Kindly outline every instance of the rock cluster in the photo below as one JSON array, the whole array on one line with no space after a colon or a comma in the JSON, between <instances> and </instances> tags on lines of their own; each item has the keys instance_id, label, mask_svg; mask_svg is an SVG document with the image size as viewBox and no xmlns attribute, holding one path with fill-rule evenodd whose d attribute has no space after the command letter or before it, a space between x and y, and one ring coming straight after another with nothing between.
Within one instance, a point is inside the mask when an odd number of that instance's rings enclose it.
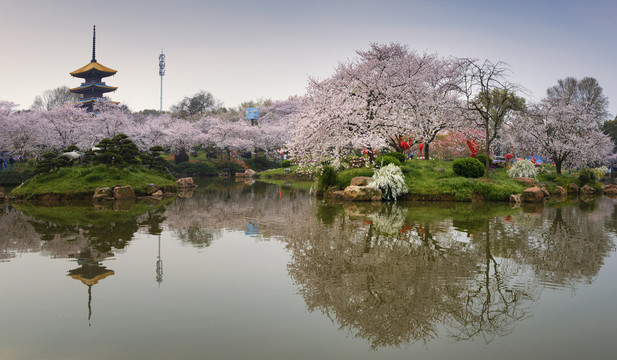
<instances>
[{"instance_id":1,"label":"rock cluster","mask_svg":"<svg viewBox=\"0 0 617 360\"><path fill-rule=\"evenodd\" d=\"M370 177L356 177L351 180L351 184L343 190L339 190L334 187L331 188L326 191L325 197L332 200L353 201L382 201L382 194L381 190L368 186L368 184L371 179Z\"/></svg>"}]
</instances>

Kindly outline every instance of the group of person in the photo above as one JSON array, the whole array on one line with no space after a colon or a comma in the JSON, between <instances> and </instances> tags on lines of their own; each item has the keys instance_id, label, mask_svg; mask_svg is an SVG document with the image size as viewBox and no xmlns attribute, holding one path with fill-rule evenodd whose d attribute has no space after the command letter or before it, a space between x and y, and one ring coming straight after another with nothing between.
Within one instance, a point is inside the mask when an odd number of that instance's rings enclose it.
<instances>
[{"instance_id":1,"label":"group of person","mask_svg":"<svg viewBox=\"0 0 617 360\"><path fill-rule=\"evenodd\" d=\"M5 156L7 155L0 157L0 171L5 170L13 170L13 169L15 162L15 158L12 156Z\"/></svg>"}]
</instances>

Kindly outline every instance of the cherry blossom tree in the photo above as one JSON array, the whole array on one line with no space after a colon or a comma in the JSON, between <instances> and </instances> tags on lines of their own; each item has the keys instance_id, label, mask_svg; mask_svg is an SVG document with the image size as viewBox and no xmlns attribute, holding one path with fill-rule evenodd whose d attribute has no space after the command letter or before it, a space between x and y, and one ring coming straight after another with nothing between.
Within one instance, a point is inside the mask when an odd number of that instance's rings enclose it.
<instances>
[{"instance_id":1,"label":"cherry blossom tree","mask_svg":"<svg viewBox=\"0 0 617 360\"><path fill-rule=\"evenodd\" d=\"M257 147L265 150L267 154L274 151L276 152L292 140L295 133L296 125L292 119L298 110L300 105L300 98L293 97L286 100L276 101L272 102L270 106L266 107L263 112L264 114L259 121L257 137L255 141Z\"/></svg>"},{"instance_id":2,"label":"cherry blossom tree","mask_svg":"<svg viewBox=\"0 0 617 360\"><path fill-rule=\"evenodd\" d=\"M398 73L401 69L402 60L408 55L407 48L398 44L383 45L371 44L369 51L357 51L359 58L350 62L339 64L334 75L326 80L309 79L309 85L300 110L294 120L299 126L290 149L293 156L305 162L319 162L332 159L337 163L353 148L360 148L364 146L375 149L385 147L389 138L394 135L405 133L408 129L400 122L401 117L394 99L400 99L406 91Z\"/></svg>"},{"instance_id":3,"label":"cherry blossom tree","mask_svg":"<svg viewBox=\"0 0 617 360\"><path fill-rule=\"evenodd\" d=\"M203 121L190 121L180 118L174 118L169 124L167 130L167 140L166 145L171 146L174 150L178 151L182 149L188 150L205 141L205 136L201 128Z\"/></svg>"},{"instance_id":4,"label":"cherry blossom tree","mask_svg":"<svg viewBox=\"0 0 617 360\"><path fill-rule=\"evenodd\" d=\"M54 107L50 110L46 111L33 111L32 114L36 114L40 119L39 127L43 129L42 135L39 140L40 144L50 148L52 151L61 151L74 144L81 149L87 149L93 140L92 130L94 125L94 115L89 113L83 108L70 104L65 104Z\"/></svg>"},{"instance_id":5,"label":"cherry blossom tree","mask_svg":"<svg viewBox=\"0 0 617 360\"><path fill-rule=\"evenodd\" d=\"M24 111L16 113L13 110L17 105L11 102L0 101L0 127L3 129L0 132L0 152L7 151L14 154L22 156L34 153L39 149L40 139L44 133L40 125L40 120L37 112Z\"/></svg>"},{"instance_id":6,"label":"cherry blossom tree","mask_svg":"<svg viewBox=\"0 0 617 360\"><path fill-rule=\"evenodd\" d=\"M174 132L173 127L176 122L169 114L164 114L160 115L153 115L141 116L134 119L136 125L130 129L126 133L135 143L141 151L147 150L154 146L171 146L171 137Z\"/></svg>"},{"instance_id":7,"label":"cherry blossom tree","mask_svg":"<svg viewBox=\"0 0 617 360\"><path fill-rule=\"evenodd\" d=\"M121 107L113 103L98 102L94 103L93 112L97 115L92 118L92 131L95 137L95 141L99 141L104 138L112 138L119 134L135 133L135 129L133 129L135 123L132 116Z\"/></svg>"},{"instance_id":8,"label":"cherry blossom tree","mask_svg":"<svg viewBox=\"0 0 617 360\"><path fill-rule=\"evenodd\" d=\"M424 160L430 158L430 144L442 130L455 130L462 126L461 104L458 98L458 90L460 89L461 69L460 63L453 60L440 58L437 54L426 54L420 56L410 53L408 57L413 62L412 66L405 66L404 69L414 69L410 72L402 72L406 78L406 95L400 98L402 112L407 118L409 132L412 136L407 138L413 140L411 144L418 143L423 143Z\"/></svg>"},{"instance_id":9,"label":"cherry blossom tree","mask_svg":"<svg viewBox=\"0 0 617 360\"><path fill-rule=\"evenodd\" d=\"M307 94L295 120L299 125L294 141L290 146L293 155L307 161L316 162L333 159L336 163L353 149L365 147L371 149L386 147L394 139L405 139L410 146L420 141L429 144L439 132L456 124L459 117L458 91L460 87L462 63L441 58L436 54L418 54L405 46L395 43L386 45L372 44L368 51L357 51L358 58L347 63L340 63L332 77L322 81L310 79ZM396 150L398 143L391 144Z\"/></svg>"},{"instance_id":10,"label":"cherry blossom tree","mask_svg":"<svg viewBox=\"0 0 617 360\"><path fill-rule=\"evenodd\" d=\"M521 117L514 125L510 125L509 133L518 147L524 151L549 155L553 160L556 166L556 172L561 175L564 164L575 167L582 167L599 162L606 161L612 152L613 146L610 138L601 131L596 120L595 110L591 107L582 103L570 103L567 98L552 98L544 98L540 103L534 105L526 115Z\"/></svg>"}]
</instances>

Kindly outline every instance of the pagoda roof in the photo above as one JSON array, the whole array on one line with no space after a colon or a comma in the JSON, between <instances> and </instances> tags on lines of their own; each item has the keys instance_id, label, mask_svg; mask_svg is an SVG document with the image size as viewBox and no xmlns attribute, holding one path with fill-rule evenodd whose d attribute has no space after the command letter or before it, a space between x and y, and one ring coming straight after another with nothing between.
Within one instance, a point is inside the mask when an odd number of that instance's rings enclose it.
<instances>
[{"instance_id":1,"label":"pagoda roof","mask_svg":"<svg viewBox=\"0 0 617 360\"><path fill-rule=\"evenodd\" d=\"M117 87L105 85L106 84L91 83L87 83L89 84L84 84L78 87L73 88L69 89L71 92L76 93L81 93L86 92L94 88L97 88L104 92L116 91Z\"/></svg>"},{"instance_id":2,"label":"pagoda roof","mask_svg":"<svg viewBox=\"0 0 617 360\"><path fill-rule=\"evenodd\" d=\"M112 101L107 99L94 97L89 97L91 98L82 99L78 100L76 104L80 105L85 104L87 104L95 102L99 102L108 103L119 104L119 102L117 101Z\"/></svg>"},{"instance_id":3,"label":"pagoda roof","mask_svg":"<svg viewBox=\"0 0 617 360\"><path fill-rule=\"evenodd\" d=\"M107 67L95 61L91 61L90 63L70 73L73 77L85 77L89 74L98 73L104 76L109 76L114 75L117 71L113 69Z\"/></svg>"}]
</instances>

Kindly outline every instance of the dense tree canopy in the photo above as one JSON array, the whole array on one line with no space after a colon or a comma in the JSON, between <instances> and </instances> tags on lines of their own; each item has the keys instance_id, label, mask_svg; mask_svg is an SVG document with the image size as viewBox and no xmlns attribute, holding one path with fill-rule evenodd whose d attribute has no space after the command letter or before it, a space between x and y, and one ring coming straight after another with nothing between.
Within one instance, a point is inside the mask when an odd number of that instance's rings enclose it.
<instances>
[{"instance_id":1,"label":"dense tree canopy","mask_svg":"<svg viewBox=\"0 0 617 360\"><path fill-rule=\"evenodd\" d=\"M457 64L433 54L418 54L402 45L394 43L389 45L372 44L368 51L357 51L358 59L339 64L334 75L324 80L311 79L301 108L295 119L299 127L291 149L294 155L306 162L316 162L333 159L337 162L353 149L361 148L378 149L388 145L388 140L394 137L408 139L412 143L432 141L439 131L455 124L458 117L454 115L457 102L455 94L458 79Z\"/></svg>"}]
</instances>

